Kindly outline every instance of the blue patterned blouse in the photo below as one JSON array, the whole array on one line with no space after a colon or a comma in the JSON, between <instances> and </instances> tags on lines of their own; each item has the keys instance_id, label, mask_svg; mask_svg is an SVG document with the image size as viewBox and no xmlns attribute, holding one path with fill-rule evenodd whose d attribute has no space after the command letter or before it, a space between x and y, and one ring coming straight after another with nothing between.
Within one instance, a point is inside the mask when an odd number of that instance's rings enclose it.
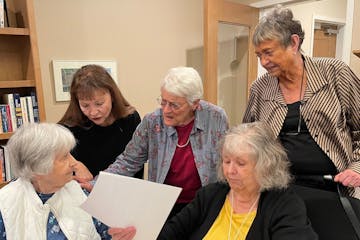
<instances>
[{"instance_id":1,"label":"blue patterned blouse","mask_svg":"<svg viewBox=\"0 0 360 240\"><path fill-rule=\"evenodd\" d=\"M54 215L53 215L51 211L49 214L47 228L47 239L50 240L63 240L67 239L66 237L60 228L59 224ZM93 217L93 221L97 231L101 237L101 239L111 239L111 236L107 233L108 227L108 226L102 223L98 220L94 218ZM6 232L2 216L0 211L0 240L6 240ZM44 194L38 193L38 195L44 204L53 194ZM88 195L88 194L85 190L84 192Z\"/></svg>"}]
</instances>

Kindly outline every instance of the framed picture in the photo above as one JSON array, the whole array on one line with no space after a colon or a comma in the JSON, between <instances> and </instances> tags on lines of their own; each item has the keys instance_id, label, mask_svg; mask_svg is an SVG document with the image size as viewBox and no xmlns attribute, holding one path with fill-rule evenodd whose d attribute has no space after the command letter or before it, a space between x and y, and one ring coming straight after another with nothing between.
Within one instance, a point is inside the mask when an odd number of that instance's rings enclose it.
<instances>
[{"instance_id":1,"label":"framed picture","mask_svg":"<svg viewBox=\"0 0 360 240\"><path fill-rule=\"evenodd\" d=\"M117 84L117 76L116 61L109 61L105 60L101 61L84 61L62 60L53 60L52 62L53 68L55 92L56 97L56 101L70 101L70 88L73 76L76 71L83 66L90 64L94 64L102 66L107 70Z\"/></svg>"}]
</instances>

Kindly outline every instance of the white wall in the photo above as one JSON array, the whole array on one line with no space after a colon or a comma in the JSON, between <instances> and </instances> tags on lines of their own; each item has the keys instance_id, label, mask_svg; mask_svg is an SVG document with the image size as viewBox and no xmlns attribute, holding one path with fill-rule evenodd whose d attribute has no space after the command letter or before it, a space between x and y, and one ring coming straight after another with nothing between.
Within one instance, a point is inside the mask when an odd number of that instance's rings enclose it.
<instances>
[{"instance_id":1,"label":"white wall","mask_svg":"<svg viewBox=\"0 0 360 240\"><path fill-rule=\"evenodd\" d=\"M142 116L147 113L152 111L157 107L156 98L160 93L159 84L169 68L187 64L187 50L202 47L203 43L203 17L202 0L51 0L34 0L35 16L37 31L47 121L57 122L66 110L68 102L55 102L54 85L51 64L51 60L117 60L119 86L123 94L138 110Z\"/></svg>"}]
</instances>

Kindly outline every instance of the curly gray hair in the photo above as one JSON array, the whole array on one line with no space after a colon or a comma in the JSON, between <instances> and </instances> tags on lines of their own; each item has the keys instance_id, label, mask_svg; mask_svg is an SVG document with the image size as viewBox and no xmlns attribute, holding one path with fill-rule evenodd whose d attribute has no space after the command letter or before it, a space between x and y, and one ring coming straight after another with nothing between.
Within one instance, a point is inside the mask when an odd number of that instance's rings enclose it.
<instances>
[{"instance_id":1,"label":"curly gray hair","mask_svg":"<svg viewBox=\"0 0 360 240\"><path fill-rule=\"evenodd\" d=\"M302 28L300 21L294 19L292 11L288 8L285 8L279 5L278 5L263 16L256 27L253 36L252 41L255 46L257 46L261 43L267 40L278 40L282 45L286 47L291 44L291 36L294 34L298 35L300 40L298 50L300 50L305 34Z\"/></svg>"},{"instance_id":2,"label":"curly gray hair","mask_svg":"<svg viewBox=\"0 0 360 240\"><path fill-rule=\"evenodd\" d=\"M286 152L280 142L276 138L268 125L262 122L255 122L251 123L244 123L230 129L220 143L220 155L228 154L232 156L238 156L244 154L245 151L253 156L254 161L256 161L255 170L256 177L260 186L260 191L271 189L279 189L286 188L289 184L291 177L289 171L289 163ZM223 173L222 159L218 166L218 177L220 181L227 182Z\"/></svg>"}]
</instances>

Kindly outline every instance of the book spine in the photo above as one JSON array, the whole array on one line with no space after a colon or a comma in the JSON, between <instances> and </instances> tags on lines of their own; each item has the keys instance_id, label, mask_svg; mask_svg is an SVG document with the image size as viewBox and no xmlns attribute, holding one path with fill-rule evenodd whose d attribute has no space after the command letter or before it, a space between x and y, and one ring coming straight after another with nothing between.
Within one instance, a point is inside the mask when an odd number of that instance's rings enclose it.
<instances>
[{"instance_id":1,"label":"book spine","mask_svg":"<svg viewBox=\"0 0 360 240\"><path fill-rule=\"evenodd\" d=\"M0 147L0 162L1 176L1 180L0 182L2 182L6 181L5 166L5 162L4 155L5 157L4 153L4 149Z\"/></svg>"},{"instance_id":2,"label":"book spine","mask_svg":"<svg viewBox=\"0 0 360 240\"><path fill-rule=\"evenodd\" d=\"M21 111L22 112L23 124L27 123L29 122L27 110L26 97L20 97Z\"/></svg>"},{"instance_id":3,"label":"book spine","mask_svg":"<svg viewBox=\"0 0 360 240\"><path fill-rule=\"evenodd\" d=\"M4 133L3 130L2 121L2 117L0 113L0 133Z\"/></svg>"},{"instance_id":4,"label":"book spine","mask_svg":"<svg viewBox=\"0 0 360 240\"><path fill-rule=\"evenodd\" d=\"M4 105L6 106L6 115L8 130L8 132L13 132L12 125L12 119L9 105L8 104Z\"/></svg>"},{"instance_id":5,"label":"book spine","mask_svg":"<svg viewBox=\"0 0 360 240\"><path fill-rule=\"evenodd\" d=\"M28 117L30 123L34 123L34 116L33 107L32 100L31 96L26 96L27 109Z\"/></svg>"},{"instance_id":6,"label":"book spine","mask_svg":"<svg viewBox=\"0 0 360 240\"><path fill-rule=\"evenodd\" d=\"M0 0L0 28L4 28L5 26L5 9L4 5L5 3L4 1L6 0Z\"/></svg>"},{"instance_id":7,"label":"book spine","mask_svg":"<svg viewBox=\"0 0 360 240\"><path fill-rule=\"evenodd\" d=\"M12 131L15 131L17 128L17 124L16 115L14 99L14 94L4 94L3 97L4 102L9 105L10 110L11 120Z\"/></svg>"},{"instance_id":8,"label":"book spine","mask_svg":"<svg viewBox=\"0 0 360 240\"><path fill-rule=\"evenodd\" d=\"M20 94L16 93L13 94L15 110L16 122L17 128L21 126L23 123L22 112L20 98Z\"/></svg>"},{"instance_id":9,"label":"book spine","mask_svg":"<svg viewBox=\"0 0 360 240\"><path fill-rule=\"evenodd\" d=\"M7 150L7 147L3 145L0 147L2 148L4 153L5 169L5 177L6 181L11 181L13 179L13 175L11 167L11 163L9 158L9 154Z\"/></svg>"},{"instance_id":10,"label":"book spine","mask_svg":"<svg viewBox=\"0 0 360 240\"><path fill-rule=\"evenodd\" d=\"M36 94L33 90L31 93L31 96L33 108L34 121L36 122L40 122L40 118L39 114L38 103L37 99Z\"/></svg>"},{"instance_id":11,"label":"book spine","mask_svg":"<svg viewBox=\"0 0 360 240\"><path fill-rule=\"evenodd\" d=\"M0 111L2 123L2 128L4 133L8 132L7 114L6 113L6 105L4 104L0 104Z\"/></svg>"}]
</instances>

